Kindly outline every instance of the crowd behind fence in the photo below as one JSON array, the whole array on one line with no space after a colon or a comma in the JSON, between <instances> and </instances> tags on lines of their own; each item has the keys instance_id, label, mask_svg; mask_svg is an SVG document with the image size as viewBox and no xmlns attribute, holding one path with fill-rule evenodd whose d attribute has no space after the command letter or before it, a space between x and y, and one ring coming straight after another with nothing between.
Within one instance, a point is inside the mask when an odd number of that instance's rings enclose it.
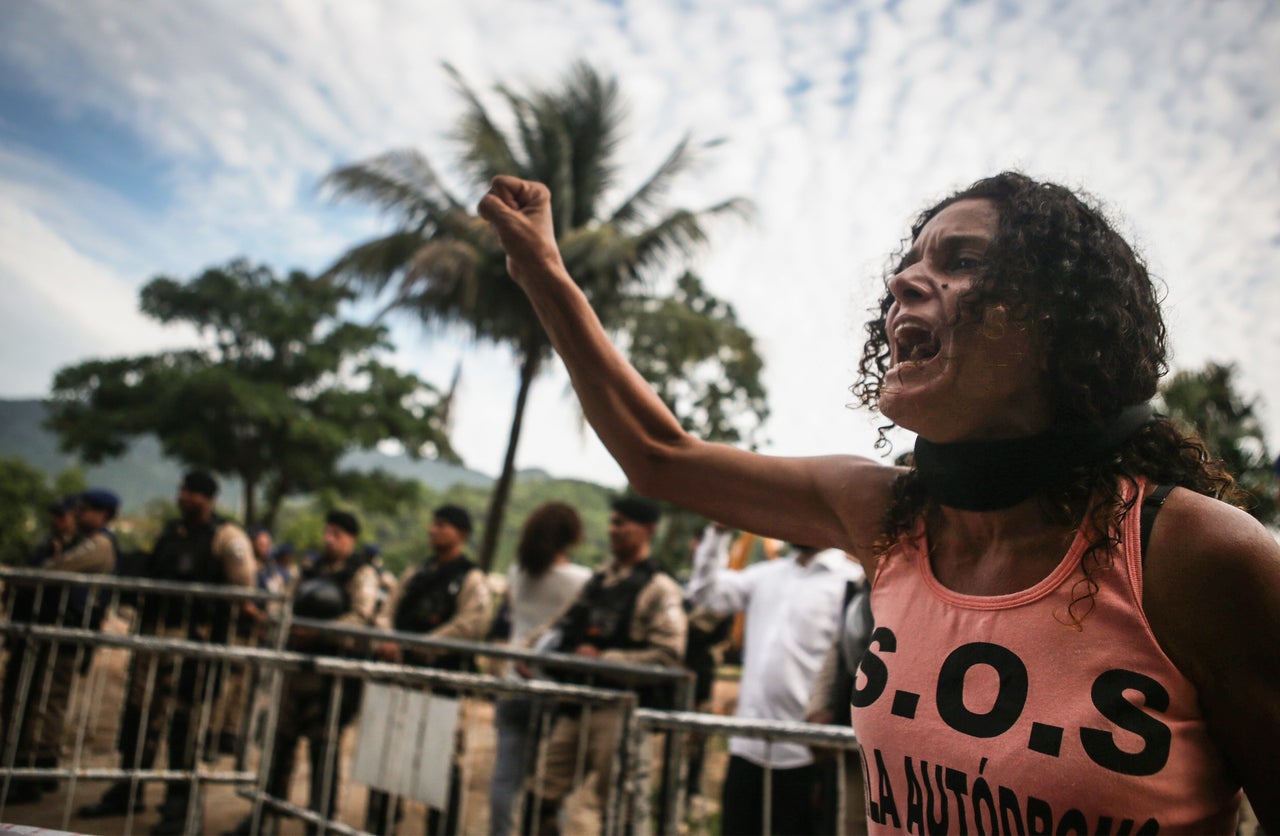
<instances>
[{"instance_id":1,"label":"crowd behind fence","mask_svg":"<svg viewBox=\"0 0 1280 836\"><path fill-rule=\"evenodd\" d=\"M487 812L465 792L449 797L450 782L483 790L485 720L495 699L515 696L582 713L584 729L595 712L614 711L621 726L613 776L603 809L567 809L566 829L597 828L601 833L715 831L689 808L686 746L690 740L743 736L856 754L857 741L849 728L745 720L693 712L692 678L686 671L588 660L583 657L292 618L284 596L251 589L0 568L8 614L15 589L24 588L46 601L58 599L65 615L71 588L87 589L97 614L74 623L0 621L7 654L4 688L14 714L6 717L0 770L0 821L90 832L146 832L148 812L131 804L121 818L88 823L76 811L106 781L127 781L131 800L149 784L182 785L196 798L185 821L188 833L216 832L229 804L252 819L252 832L268 832L281 821L336 833L422 832L422 810L457 804L456 827L460 833L487 833ZM280 699L286 676L316 676L333 690L322 740L333 757L313 758L313 785L336 795L306 807L271 783L267 767L283 720L306 708ZM138 615L150 595L187 608L218 602L232 625L247 601L273 612L266 629L243 635L228 629L225 638L183 635L182 622L168 635L141 634ZM373 660L366 649L388 640L423 651L445 651L533 665L548 678L530 679ZM23 750L50 703L52 662L37 670L36 660L70 658L74 663L56 764L33 764ZM843 832L851 805L860 810L862 799L849 770L857 758L836 757L839 810L835 832ZM181 670L196 670L190 706L158 698L157 679L178 662ZM313 630L346 649L342 656L286 650L286 636L297 627ZM635 692L616 683L669 685L672 696L669 710L638 708ZM523 832L535 833L544 751L529 768ZM155 761L163 741L192 740L194 768L163 767ZM133 688L142 702L131 759L121 754L123 708ZM394 802L380 824L361 816L362 787L388 794ZM11 789L33 781L55 790L38 808L11 803ZM363 706L346 731L338 710L346 687L363 693ZM235 750L222 750L216 730L235 717ZM248 684L228 706L226 683L236 674ZM772 799L767 788L760 799L734 799L734 803L763 805L766 823ZM185 712L193 729L174 737L172 727ZM545 738L553 714L544 711L533 718ZM336 780L315 781L315 767L337 770ZM581 752L575 768L575 786L586 780ZM216 793L217 810L205 809ZM568 673L577 683L555 681ZM234 787L232 797L214 788Z\"/></svg>"}]
</instances>

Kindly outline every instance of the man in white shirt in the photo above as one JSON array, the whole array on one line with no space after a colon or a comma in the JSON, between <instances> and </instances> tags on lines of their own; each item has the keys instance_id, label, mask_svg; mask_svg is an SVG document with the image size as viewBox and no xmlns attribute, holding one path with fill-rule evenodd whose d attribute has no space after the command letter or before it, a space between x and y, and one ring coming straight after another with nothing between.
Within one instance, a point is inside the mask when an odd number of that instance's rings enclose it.
<instances>
[{"instance_id":1,"label":"man in white shirt","mask_svg":"<svg viewBox=\"0 0 1280 836\"><path fill-rule=\"evenodd\" d=\"M803 722L815 677L839 630L847 582L864 578L860 567L838 550L819 551L798 545L787 556L754 564L739 572L727 570L728 546L732 533L713 526L708 529L695 556L689 591L693 604L718 612L745 612L745 633L737 717ZM771 820L769 833L816 833L819 811L813 795L818 783L812 753L804 745L731 737L729 748L731 756L722 794L722 830L726 833L764 833L763 809L765 766L772 769Z\"/></svg>"}]
</instances>

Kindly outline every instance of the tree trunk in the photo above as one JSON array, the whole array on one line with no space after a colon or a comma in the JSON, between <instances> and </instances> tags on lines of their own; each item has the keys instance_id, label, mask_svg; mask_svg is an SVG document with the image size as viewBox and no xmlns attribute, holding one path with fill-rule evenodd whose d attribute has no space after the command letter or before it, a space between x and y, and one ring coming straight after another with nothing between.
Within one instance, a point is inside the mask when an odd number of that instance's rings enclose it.
<instances>
[{"instance_id":1,"label":"tree trunk","mask_svg":"<svg viewBox=\"0 0 1280 836\"><path fill-rule=\"evenodd\" d=\"M493 488L484 526L483 536L477 559L480 568L486 572L490 570L496 550L514 475L514 465L528 393L538 370L538 352L534 350L526 353L521 363L518 393L502 470Z\"/></svg>"},{"instance_id":2,"label":"tree trunk","mask_svg":"<svg viewBox=\"0 0 1280 836\"><path fill-rule=\"evenodd\" d=\"M264 499L265 509L259 524L266 528L274 533L276 521L287 490L277 482L268 485Z\"/></svg>"},{"instance_id":3,"label":"tree trunk","mask_svg":"<svg viewBox=\"0 0 1280 836\"><path fill-rule=\"evenodd\" d=\"M244 525L246 529L253 527L256 523L256 498L257 480L254 476L242 474L243 497L242 495L243 519Z\"/></svg>"}]
</instances>

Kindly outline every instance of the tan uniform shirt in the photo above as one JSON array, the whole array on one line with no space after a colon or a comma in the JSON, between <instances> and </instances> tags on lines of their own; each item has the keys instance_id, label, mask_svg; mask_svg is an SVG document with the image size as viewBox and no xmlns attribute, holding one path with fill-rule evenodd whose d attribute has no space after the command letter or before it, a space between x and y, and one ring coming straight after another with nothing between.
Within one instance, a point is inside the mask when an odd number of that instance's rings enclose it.
<instances>
[{"instance_id":1,"label":"tan uniform shirt","mask_svg":"<svg viewBox=\"0 0 1280 836\"><path fill-rule=\"evenodd\" d=\"M98 531L50 559L41 568L45 570L89 574L109 573L114 570L116 558L115 546L109 535L102 531Z\"/></svg>"},{"instance_id":2,"label":"tan uniform shirt","mask_svg":"<svg viewBox=\"0 0 1280 836\"><path fill-rule=\"evenodd\" d=\"M216 532L211 543L211 550L215 559L221 562L228 585L252 587L256 585L256 566L250 540L244 530L237 525L228 522L221 525Z\"/></svg>"},{"instance_id":3,"label":"tan uniform shirt","mask_svg":"<svg viewBox=\"0 0 1280 836\"><path fill-rule=\"evenodd\" d=\"M685 652L688 624L683 605L683 594L676 582L664 572L657 572L638 594L629 629L630 640L646 646L633 649L608 649L601 652L601 660L622 663L682 667ZM604 569L604 585L607 589L629 577L633 568L630 564L624 565L614 561ZM531 648L544 632L555 625L575 603L576 599L553 619L531 635L525 644Z\"/></svg>"}]
</instances>

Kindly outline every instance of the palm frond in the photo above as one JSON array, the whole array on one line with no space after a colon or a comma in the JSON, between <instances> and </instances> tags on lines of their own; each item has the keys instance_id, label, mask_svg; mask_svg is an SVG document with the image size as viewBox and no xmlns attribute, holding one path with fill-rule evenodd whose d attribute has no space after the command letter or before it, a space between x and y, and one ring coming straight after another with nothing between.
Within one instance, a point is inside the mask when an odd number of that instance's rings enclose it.
<instances>
[{"instance_id":1,"label":"palm frond","mask_svg":"<svg viewBox=\"0 0 1280 836\"><path fill-rule=\"evenodd\" d=\"M552 209L557 236L561 235L570 228L576 202L576 192L573 177L573 151L572 142L557 101L552 96L543 96L534 104L533 113L537 135L540 171L538 171L539 179L547 185L551 191Z\"/></svg>"},{"instance_id":2,"label":"palm frond","mask_svg":"<svg viewBox=\"0 0 1280 836\"><path fill-rule=\"evenodd\" d=\"M462 208L462 204L444 185L425 156L413 149L401 149L388 152L370 159L334 169L322 180L319 189L332 200L350 200L372 204L387 212L409 219L443 211Z\"/></svg>"},{"instance_id":3,"label":"palm frond","mask_svg":"<svg viewBox=\"0 0 1280 836\"><path fill-rule=\"evenodd\" d=\"M431 241L420 247L406 265L397 300L414 297L424 300L454 297L452 305L466 310L474 308L478 285L477 270L482 257L475 247L456 239L444 237Z\"/></svg>"},{"instance_id":4,"label":"palm frond","mask_svg":"<svg viewBox=\"0 0 1280 836\"><path fill-rule=\"evenodd\" d=\"M380 294L422 245L422 237L415 231L399 231L389 235L371 240L352 248L345 253L323 274L323 278L341 281L358 286L375 295Z\"/></svg>"},{"instance_id":5,"label":"palm frond","mask_svg":"<svg viewBox=\"0 0 1280 836\"><path fill-rule=\"evenodd\" d=\"M603 78L588 64L579 61L573 68L562 95L558 97L561 122L566 126L571 147L572 182L575 195L574 214L569 220L569 226L578 227L597 219L601 200L613 184L618 170L614 160L621 140L624 111L616 78Z\"/></svg>"},{"instance_id":6,"label":"palm frond","mask_svg":"<svg viewBox=\"0 0 1280 836\"><path fill-rule=\"evenodd\" d=\"M691 138L687 133L674 147L657 169L628 197L615 210L609 219L608 223L626 226L639 222L665 198L673 180L693 166L697 159L697 151L691 148Z\"/></svg>"},{"instance_id":7,"label":"palm frond","mask_svg":"<svg viewBox=\"0 0 1280 836\"><path fill-rule=\"evenodd\" d=\"M462 163L480 182L487 182L498 174L515 174L524 170L508 139L492 119L477 95L452 65L446 62L444 68L454 81L455 87L469 105L454 136L463 149Z\"/></svg>"},{"instance_id":8,"label":"palm frond","mask_svg":"<svg viewBox=\"0 0 1280 836\"><path fill-rule=\"evenodd\" d=\"M749 217L753 210L750 202L742 198L734 198L696 212L682 209L671 211L655 224L631 237L634 263L631 272L641 278L648 269L664 267L674 260L693 258L707 241L707 221L722 216Z\"/></svg>"}]
</instances>

